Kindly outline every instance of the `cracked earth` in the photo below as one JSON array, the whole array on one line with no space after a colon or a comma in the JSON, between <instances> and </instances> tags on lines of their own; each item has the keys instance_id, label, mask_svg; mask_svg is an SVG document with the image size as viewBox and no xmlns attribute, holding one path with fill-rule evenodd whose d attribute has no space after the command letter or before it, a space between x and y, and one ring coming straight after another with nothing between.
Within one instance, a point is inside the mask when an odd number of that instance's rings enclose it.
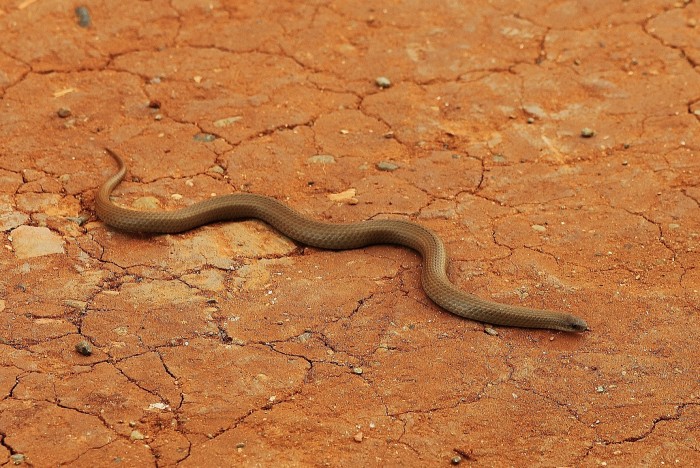
<instances>
[{"instance_id":1,"label":"cracked earth","mask_svg":"<svg viewBox=\"0 0 700 468\"><path fill-rule=\"evenodd\" d=\"M700 247L700 4L696 1L625 1L357 2L96 1L81 9L60 0L11 0L0 5L0 281L0 464L41 466L281 466L505 466L688 466L700 464ZM115 232L94 217L95 190L116 168L103 147L110 146L125 157L130 173L114 194L117 203L140 209L173 209L218 194L246 191L272 196L319 220L346 222L385 217L415 220L435 230L445 241L452 260L449 275L459 287L494 301L566 311L585 317L592 330L582 335L488 326L448 314L430 302L420 287L420 256L406 249L386 245L336 253L296 245L259 221L214 224L183 234L146 237Z\"/></svg>"}]
</instances>

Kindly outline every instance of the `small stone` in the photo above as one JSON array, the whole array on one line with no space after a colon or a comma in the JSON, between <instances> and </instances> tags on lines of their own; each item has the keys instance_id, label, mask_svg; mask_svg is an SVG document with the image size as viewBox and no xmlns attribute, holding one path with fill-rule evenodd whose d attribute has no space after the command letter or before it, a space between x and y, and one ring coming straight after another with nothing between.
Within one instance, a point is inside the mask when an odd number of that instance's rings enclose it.
<instances>
[{"instance_id":1,"label":"small stone","mask_svg":"<svg viewBox=\"0 0 700 468\"><path fill-rule=\"evenodd\" d=\"M81 216L73 217L66 217L66 219L78 225L78 226L82 226L89 220L89 216L85 215L79 215Z\"/></svg>"},{"instance_id":2,"label":"small stone","mask_svg":"<svg viewBox=\"0 0 700 468\"><path fill-rule=\"evenodd\" d=\"M580 133L583 138L590 138L594 136L595 135L595 131L591 129L586 127L581 130L581 133Z\"/></svg>"},{"instance_id":3,"label":"small stone","mask_svg":"<svg viewBox=\"0 0 700 468\"><path fill-rule=\"evenodd\" d=\"M456 465L460 464L462 460L462 458L458 455L451 458L451 464Z\"/></svg>"},{"instance_id":4,"label":"small stone","mask_svg":"<svg viewBox=\"0 0 700 468\"><path fill-rule=\"evenodd\" d=\"M357 433L353 436L354 441L359 443L362 442L363 438L364 437L362 432L361 431Z\"/></svg>"},{"instance_id":5,"label":"small stone","mask_svg":"<svg viewBox=\"0 0 700 468\"><path fill-rule=\"evenodd\" d=\"M132 426L132 428L136 426L137 422L136 424L136 421L131 421L128 423L131 428Z\"/></svg>"},{"instance_id":6,"label":"small stone","mask_svg":"<svg viewBox=\"0 0 700 468\"><path fill-rule=\"evenodd\" d=\"M224 118L217 120L213 122L214 126L221 128L230 126L237 122L242 120L244 118L241 116L232 116L230 117Z\"/></svg>"},{"instance_id":7,"label":"small stone","mask_svg":"<svg viewBox=\"0 0 700 468\"><path fill-rule=\"evenodd\" d=\"M536 117L540 119L546 117L546 113L544 109L540 106L535 104L527 104L523 106L523 110L532 118Z\"/></svg>"},{"instance_id":8,"label":"small stone","mask_svg":"<svg viewBox=\"0 0 700 468\"><path fill-rule=\"evenodd\" d=\"M10 456L11 460L14 465L21 465L25 460L25 455L20 453L16 454L14 454Z\"/></svg>"},{"instance_id":9,"label":"small stone","mask_svg":"<svg viewBox=\"0 0 700 468\"><path fill-rule=\"evenodd\" d=\"M630 163L626 160L623 160L622 163L623 166L626 166Z\"/></svg>"},{"instance_id":10,"label":"small stone","mask_svg":"<svg viewBox=\"0 0 700 468\"><path fill-rule=\"evenodd\" d=\"M192 138L196 141L205 142L211 142L215 140L216 136L212 134L204 133L198 133Z\"/></svg>"},{"instance_id":11,"label":"small stone","mask_svg":"<svg viewBox=\"0 0 700 468\"><path fill-rule=\"evenodd\" d=\"M76 310L82 311L86 310L87 306L87 302L83 301L67 299L63 301L63 304Z\"/></svg>"},{"instance_id":12,"label":"small stone","mask_svg":"<svg viewBox=\"0 0 700 468\"><path fill-rule=\"evenodd\" d=\"M91 18L89 10L86 6L79 6L75 8L75 13L78 19L78 25L83 28L87 28L91 26Z\"/></svg>"},{"instance_id":13,"label":"small stone","mask_svg":"<svg viewBox=\"0 0 700 468\"><path fill-rule=\"evenodd\" d=\"M312 333L307 331L297 336L297 340L302 343L308 342L310 338L311 340L312 334Z\"/></svg>"},{"instance_id":14,"label":"small stone","mask_svg":"<svg viewBox=\"0 0 700 468\"><path fill-rule=\"evenodd\" d=\"M148 409L151 410L165 410L169 408L169 407L170 406L165 403L161 402L157 402L149 404Z\"/></svg>"},{"instance_id":15,"label":"small stone","mask_svg":"<svg viewBox=\"0 0 700 468\"><path fill-rule=\"evenodd\" d=\"M385 89L390 87L392 83L391 82L387 77L382 76L375 78L375 84L379 87Z\"/></svg>"},{"instance_id":16,"label":"small stone","mask_svg":"<svg viewBox=\"0 0 700 468\"><path fill-rule=\"evenodd\" d=\"M316 154L318 155L311 156L306 160L312 164L334 164L336 161L334 156L329 154Z\"/></svg>"},{"instance_id":17,"label":"small stone","mask_svg":"<svg viewBox=\"0 0 700 468\"><path fill-rule=\"evenodd\" d=\"M148 104L148 107L154 109L160 109L161 107L161 102L158 100L150 100Z\"/></svg>"},{"instance_id":18,"label":"small stone","mask_svg":"<svg viewBox=\"0 0 700 468\"><path fill-rule=\"evenodd\" d=\"M597 387L596 388L596 392L601 393L605 393L605 387L601 385Z\"/></svg>"},{"instance_id":19,"label":"small stone","mask_svg":"<svg viewBox=\"0 0 700 468\"><path fill-rule=\"evenodd\" d=\"M535 224L531 226L532 229L537 232L544 232L546 231L546 227L542 225L536 224Z\"/></svg>"},{"instance_id":20,"label":"small stone","mask_svg":"<svg viewBox=\"0 0 700 468\"><path fill-rule=\"evenodd\" d=\"M62 107L58 109L57 114L60 118L66 118L71 116L72 114L71 110L70 109L65 107Z\"/></svg>"},{"instance_id":21,"label":"small stone","mask_svg":"<svg viewBox=\"0 0 700 468\"><path fill-rule=\"evenodd\" d=\"M680 227L680 225L676 223L670 223L668 226L669 229L674 230L679 229Z\"/></svg>"},{"instance_id":22,"label":"small stone","mask_svg":"<svg viewBox=\"0 0 700 468\"><path fill-rule=\"evenodd\" d=\"M238 449L242 449L245 448L245 443L243 442L238 442L235 447Z\"/></svg>"},{"instance_id":23,"label":"small stone","mask_svg":"<svg viewBox=\"0 0 700 468\"><path fill-rule=\"evenodd\" d=\"M89 356L92 355L92 346L88 341L84 340L82 340L75 345L75 348L78 353L85 356Z\"/></svg>"},{"instance_id":24,"label":"small stone","mask_svg":"<svg viewBox=\"0 0 700 468\"><path fill-rule=\"evenodd\" d=\"M351 205L354 205L358 203L358 201L355 197L356 193L356 189L352 188L339 193L330 194L327 196L330 200L338 202L347 203Z\"/></svg>"},{"instance_id":25,"label":"small stone","mask_svg":"<svg viewBox=\"0 0 700 468\"><path fill-rule=\"evenodd\" d=\"M490 327L483 328L485 333L491 336L498 336L498 331Z\"/></svg>"},{"instance_id":26,"label":"small stone","mask_svg":"<svg viewBox=\"0 0 700 468\"><path fill-rule=\"evenodd\" d=\"M360 367L354 367L352 371L353 371L354 374L361 375L363 373L363 369Z\"/></svg>"},{"instance_id":27,"label":"small stone","mask_svg":"<svg viewBox=\"0 0 700 468\"><path fill-rule=\"evenodd\" d=\"M527 122L529 124L533 124L535 121L536 120L532 117L528 117Z\"/></svg>"},{"instance_id":28,"label":"small stone","mask_svg":"<svg viewBox=\"0 0 700 468\"><path fill-rule=\"evenodd\" d=\"M386 161L381 161L383 162L379 162L376 166L378 170L385 171L393 171L399 168L397 164Z\"/></svg>"},{"instance_id":29,"label":"small stone","mask_svg":"<svg viewBox=\"0 0 700 468\"><path fill-rule=\"evenodd\" d=\"M133 430L130 435L130 439L133 440L143 440L146 438L145 437L141 432L137 430Z\"/></svg>"}]
</instances>

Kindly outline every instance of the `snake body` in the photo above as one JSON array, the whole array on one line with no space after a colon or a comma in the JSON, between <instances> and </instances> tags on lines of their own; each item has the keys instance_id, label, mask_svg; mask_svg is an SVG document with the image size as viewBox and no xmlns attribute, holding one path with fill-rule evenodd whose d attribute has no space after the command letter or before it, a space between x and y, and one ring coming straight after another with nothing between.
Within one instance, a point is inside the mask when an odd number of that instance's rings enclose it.
<instances>
[{"instance_id":1,"label":"snake body","mask_svg":"<svg viewBox=\"0 0 700 468\"><path fill-rule=\"evenodd\" d=\"M420 253L423 259L422 285L427 295L437 304L448 311L472 320L506 326L553 329L571 332L581 332L588 329L586 322L578 317L564 313L497 303L481 299L458 289L449 280L446 274L448 259L443 242L434 232L416 223L399 220L373 220L344 224L333 224L310 219L273 198L256 194L242 193L218 196L172 211L138 211L117 206L110 199L111 193L124 177L126 170L124 162L113 150L106 150L119 164L118 171L104 182L96 196L96 213L102 221L118 230L143 233L176 233L185 231L213 222L246 218L256 218L264 221L286 236L300 243L319 248L337 250L354 249L375 244L396 244L408 247Z\"/></svg>"}]
</instances>

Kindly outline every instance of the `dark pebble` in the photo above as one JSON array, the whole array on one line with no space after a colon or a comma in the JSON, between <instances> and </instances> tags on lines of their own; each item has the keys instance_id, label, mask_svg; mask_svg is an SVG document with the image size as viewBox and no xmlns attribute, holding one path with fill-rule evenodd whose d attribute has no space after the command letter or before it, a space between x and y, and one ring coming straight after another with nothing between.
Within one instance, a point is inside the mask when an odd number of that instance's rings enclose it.
<instances>
[{"instance_id":1,"label":"dark pebble","mask_svg":"<svg viewBox=\"0 0 700 468\"><path fill-rule=\"evenodd\" d=\"M75 348L78 353L85 356L89 356L92 355L92 346L88 341L84 340L82 340L76 344Z\"/></svg>"},{"instance_id":2,"label":"dark pebble","mask_svg":"<svg viewBox=\"0 0 700 468\"><path fill-rule=\"evenodd\" d=\"M79 6L75 8L75 13L78 19L78 25L81 27L86 28L90 27L92 23L90 13L86 6Z\"/></svg>"}]
</instances>

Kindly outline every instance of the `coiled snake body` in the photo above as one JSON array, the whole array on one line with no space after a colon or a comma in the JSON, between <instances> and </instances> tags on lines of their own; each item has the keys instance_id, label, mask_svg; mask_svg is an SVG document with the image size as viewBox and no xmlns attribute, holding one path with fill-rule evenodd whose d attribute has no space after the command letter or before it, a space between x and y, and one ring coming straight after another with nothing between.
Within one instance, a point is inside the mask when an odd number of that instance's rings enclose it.
<instances>
[{"instance_id":1,"label":"coiled snake body","mask_svg":"<svg viewBox=\"0 0 700 468\"><path fill-rule=\"evenodd\" d=\"M119 207L111 201L110 194L125 176L126 168L121 158L109 148L108 153L118 162L119 170L103 183L96 197L96 213L102 221L118 230L145 233L175 233L185 231L213 222L243 218L256 218L264 221L286 236L300 243L320 248L337 250L354 249L375 244L396 244L408 247L420 253L423 259L422 284L427 295L437 304L448 311L472 320L494 324L519 327L544 328L573 332L580 332L588 329L586 322L578 317L564 313L503 304L487 301L457 289L448 279L446 273L448 259L443 242L434 232L416 223L398 220L372 220L347 224L334 224L312 220L273 198L260 195L243 193L217 196L181 209L170 211L139 211Z\"/></svg>"}]
</instances>

